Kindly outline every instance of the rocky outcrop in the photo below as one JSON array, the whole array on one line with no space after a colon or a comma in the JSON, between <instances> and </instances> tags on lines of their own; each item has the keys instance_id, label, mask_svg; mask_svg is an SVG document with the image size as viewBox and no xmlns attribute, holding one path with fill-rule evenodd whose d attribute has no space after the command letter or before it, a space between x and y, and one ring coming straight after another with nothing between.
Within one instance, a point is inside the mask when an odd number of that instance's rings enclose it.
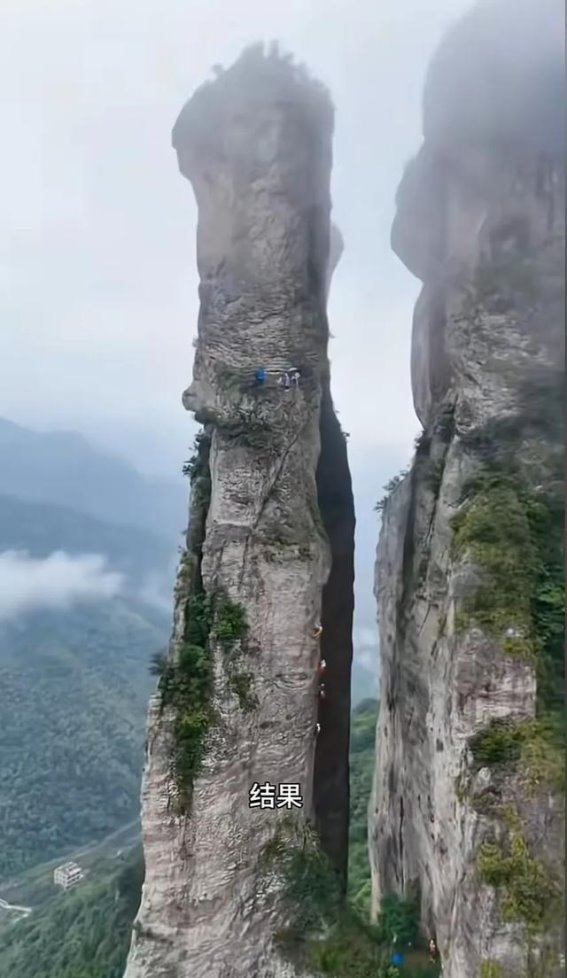
<instances>
[{"instance_id":1,"label":"rocky outcrop","mask_svg":"<svg viewBox=\"0 0 567 978\"><path fill-rule=\"evenodd\" d=\"M192 383L182 400L204 426L188 468L192 485L189 531L176 587L174 629L169 658L161 664L160 691L150 706L142 814L146 877L126 972L127 978L284 978L307 973L284 956L274 938L288 917L280 875L263 871L264 857L280 826L316 822L323 846L340 872L345 863L348 820L348 717L351 649L353 508L345 443L332 409L327 352L326 290L328 286L331 144L334 113L326 91L288 60L253 47L234 66L198 90L182 111L172 135L181 171L191 182L199 209L197 237L201 303ZM249 807L254 785L300 785L302 809ZM329 720L317 739L319 639L315 635L320 621L330 676L325 707ZM300 382L288 389L277 384L278 375L292 366L300 370ZM256 370L268 370L265 381L257 383Z\"/></svg>"},{"instance_id":2,"label":"rocky outcrop","mask_svg":"<svg viewBox=\"0 0 567 978\"><path fill-rule=\"evenodd\" d=\"M381 654L381 698L374 793L369 815L374 913L384 894L392 892L419 899L424 930L438 939L445 978L559 978L563 875L564 676L562 662L562 410L564 335L564 187L562 7L557 2L480 3L448 36L434 59L426 85L423 147L406 170L398 194L392 240L395 251L424 284L414 314L411 369L415 408L423 426L412 467L385 501L376 572Z\"/></svg>"}]
</instances>

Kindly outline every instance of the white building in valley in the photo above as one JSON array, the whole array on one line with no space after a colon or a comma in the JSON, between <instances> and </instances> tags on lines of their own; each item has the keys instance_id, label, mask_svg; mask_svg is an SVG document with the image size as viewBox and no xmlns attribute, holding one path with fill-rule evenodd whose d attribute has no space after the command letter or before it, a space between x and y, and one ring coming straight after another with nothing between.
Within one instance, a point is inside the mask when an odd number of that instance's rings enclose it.
<instances>
[{"instance_id":1,"label":"white building in valley","mask_svg":"<svg viewBox=\"0 0 567 978\"><path fill-rule=\"evenodd\" d=\"M78 864L74 862L68 862L54 869L54 884L60 886L66 890L79 883L84 879L84 872Z\"/></svg>"}]
</instances>

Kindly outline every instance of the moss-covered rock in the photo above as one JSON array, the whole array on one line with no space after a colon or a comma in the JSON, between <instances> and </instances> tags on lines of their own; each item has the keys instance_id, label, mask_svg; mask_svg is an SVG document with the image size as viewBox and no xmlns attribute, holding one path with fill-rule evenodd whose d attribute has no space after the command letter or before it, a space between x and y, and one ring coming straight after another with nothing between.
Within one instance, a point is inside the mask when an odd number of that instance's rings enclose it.
<instances>
[{"instance_id":1,"label":"moss-covered rock","mask_svg":"<svg viewBox=\"0 0 567 978\"><path fill-rule=\"evenodd\" d=\"M542 492L524 485L518 474L505 474L497 468L487 468L466 486L462 507L452 520L454 557L468 555L479 568L483 578L472 595L465 600L457 616L457 629L462 630L474 623L497 637L504 652L537 662L540 684L540 698L550 707L564 707L564 696L561 692L563 676L562 652L564 632L564 584L562 562L562 503L556 491Z\"/></svg>"},{"instance_id":2,"label":"moss-covered rock","mask_svg":"<svg viewBox=\"0 0 567 978\"><path fill-rule=\"evenodd\" d=\"M386 897L377 925L370 925L344 897L339 877L319 847L314 833L309 826L286 819L281 824L271 840L263 848L259 862L262 873L272 869L281 877L283 905L288 924L279 930L275 936L283 951L290 959L298 961L308 969L310 974L332 978L395 978L399 975L414 978L437 975L440 967L432 965L425 971L408 966L401 971L390 964L393 948L419 944L418 933L419 910L415 903L396 896Z\"/></svg>"},{"instance_id":3,"label":"moss-covered rock","mask_svg":"<svg viewBox=\"0 0 567 978\"><path fill-rule=\"evenodd\" d=\"M213 618L211 599L202 591L191 596L187 601L184 640L176 650L175 658L171 658L164 664L159 686L163 705L172 707L175 715L173 726L174 742L172 760L172 769L178 790L178 797L182 810L186 810L193 781L200 770L204 754L205 737L212 721L213 668L209 643L209 636Z\"/></svg>"},{"instance_id":4,"label":"moss-covered rock","mask_svg":"<svg viewBox=\"0 0 567 978\"><path fill-rule=\"evenodd\" d=\"M530 660L535 658L536 649L531 617L531 603L535 555L525 508L516 488L507 477L491 473L485 473L468 486L464 506L453 519L453 552L456 557L467 554L482 571L483 580L463 605L458 621L461 629L474 622L500 639L504 651Z\"/></svg>"},{"instance_id":5,"label":"moss-covered rock","mask_svg":"<svg viewBox=\"0 0 567 978\"><path fill-rule=\"evenodd\" d=\"M521 743L522 725L509 720L495 720L471 739L469 745L475 763L479 765L493 765L514 762L519 759L521 752Z\"/></svg>"},{"instance_id":6,"label":"moss-covered rock","mask_svg":"<svg viewBox=\"0 0 567 978\"><path fill-rule=\"evenodd\" d=\"M477 860L478 871L483 882L498 889L501 894L501 908L502 918L507 921L522 921L531 934L544 931L555 923L561 907L561 891L558 882L552 878L549 868L540 860L531 856L526 840L520 832L510 832L510 841L506 844L499 842L485 842L479 849Z\"/></svg>"},{"instance_id":7,"label":"moss-covered rock","mask_svg":"<svg viewBox=\"0 0 567 978\"><path fill-rule=\"evenodd\" d=\"M216 598L214 613L214 628L216 640L226 649L230 649L234 644L243 640L247 631L246 611L243 606L232 601L226 596Z\"/></svg>"},{"instance_id":8,"label":"moss-covered rock","mask_svg":"<svg viewBox=\"0 0 567 978\"><path fill-rule=\"evenodd\" d=\"M503 975L501 966L498 962L488 959L481 963L480 978L503 978Z\"/></svg>"},{"instance_id":9,"label":"moss-covered rock","mask_svg":"<svg viewBox=\"0 0 567 978\"><path fill-rule=\"evenodd\" d=\"M469 746L475 763L480 766L504 766L508 768L519 769L525 782L531 787L545 786L557 792L563 792L565 785L564 743L564 729L552 716L544 719L531 721L495 720L470 739Z\"/></svg>"},{"instance_id":10,"label":"moss-covered rock","mask_svg":"<svg viewBox=\"0 0 567 978\"><path fill-rule=\"evenodd\" d=\"M229 675L228 681L228 685L232 692L236 695L241 709L245 712L251 712L257 708L258 702L257 695L253 692L254 678L251 672L235 671Z\"/></svg>"},{"instance_id":11,"label":"moss-covered rock","mask_svg":"<svg viewBox=\"0 0 567 978\"><path fill-rule=\"evenodd\" d=\"M210 434L204 430L200 430L195 437L192 454L188 460L184 463L182 470L184 475L188 476L192 484L200 477L210 475L209 468Z\"/></svg>"}]
</instances>

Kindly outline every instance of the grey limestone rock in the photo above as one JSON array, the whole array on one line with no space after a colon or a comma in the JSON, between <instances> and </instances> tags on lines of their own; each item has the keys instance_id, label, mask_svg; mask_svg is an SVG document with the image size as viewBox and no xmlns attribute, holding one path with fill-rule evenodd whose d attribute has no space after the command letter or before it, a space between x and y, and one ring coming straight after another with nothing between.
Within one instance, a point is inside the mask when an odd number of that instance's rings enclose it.
<instances>
[{"instance_id":1,"label":"grey limestone rock","mask_svg":"<svg viewBox=\"0 0 567 978\"><path fill-rule=\"evenodd\" d=\"M125 978L293 978L306 972L283 957L274 939L287 920L278 875L262 870L262 851L286 817L317 824L323 847L341 870L345 866L348 823L348 726L351 647L353 515L346 449L330 400L326 310L330 233L330 181L333 111L327 92L290 61L256 46L202 87L184 107L172 133L181 171L191 182L199 208L197 243L201 301L193 378L182 400L203 425L209 451L193 481L188 536L177 582L171 660L175 662L183 645L191 593L197 582L208 596L221 593L245 611L247 634L229 653L244 671L251 696L247 708L232 681L226 648L211 638L214 675L212 702L214 717L205 737L203 767L192 782L188 806L179 808L179 787L172 771L176 713L156 695L149 711L147 760L143 784L142 815L146 876ZM338 673L328 686L329 729L336 714L337 729L314 736L319 711L318 666L322 648L313 631L321 620L326 631L337 582L344 584L345 634L323 651ZM254 783L300 784L304 808L292 811L249 808L249 790ZM346 515L334 512L326 472L334 467L341 504L346 500ZM300 384L287 389L276 383L278 374L293 366L300 370ZM259 367L269 371L266 383L258 385L254 377Z\"/></svg>"},{"instance_id":2,"label":"grey limestone rock","mask_svg":"<svg viewBox=\"0 0 567 978\"><path fill-rule=\"evenodd\" d=\"M505 771L473 765L470 739L495 719L523 722L537 714L538 680L533 662L506 652L506 638L521 638L511 608L499 634L462 617L467 599L484 581L475 550L456 551L454 515L463 511L467 483L487 470L510 474L533 494L546 492L556 478L563 438L558 392L563 387L564 327L564 150L556 135L563 125L562 48L556 33L563 6L555 2L480 3L447 37L435 58L426 84L424 144L402 176L391 240L395 251L424 284L414 313L411 370L415 408L424 428L411 470L386 503L377 556L375 591L379 609L381 681L375 784L368 818L375 915L384 893L417 894L425 927L438 938L445 978L524 978L528 973L560 978L558 921L534 933L505 903L505 890L488 884L479 871L479 859L487 842L509 852L515 838L561 887L564 817L562 801L545 783L529 790L522 766Z\"/></svg>"}]
</instances>

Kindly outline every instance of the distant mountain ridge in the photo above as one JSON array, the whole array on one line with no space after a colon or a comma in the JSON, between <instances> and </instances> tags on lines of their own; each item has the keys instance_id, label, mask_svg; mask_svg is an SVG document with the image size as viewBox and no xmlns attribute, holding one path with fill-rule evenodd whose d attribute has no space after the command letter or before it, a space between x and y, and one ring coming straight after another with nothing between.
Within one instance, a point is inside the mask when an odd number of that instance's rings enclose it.
<instances>
[{"instance_id":1,"label":"distant mountain ridge","mask_svg":"<svg viewBox=\"0 0 567 978\"><path fill-rule=\"evenodd\" d=\"M132 581L138 581L150 573L168 573L174 561L174 547L153 533L134 526L106 522L65 506L18 498L0 493L0 552L8 550L24 550L32 557L46 557L55 551L62 550L69 554L103 554L117 571L127 574Z\"/></svg>"},{"instance_id":2,"label":"distant mountain ridge","mask_svg":"<svg viewBox=\"0 0 567 978\"><path fill-rule=\"evenodd\" d=\"M186 523L187 489L180 477L179 483L144 476L122 459L101 451L81 435L67 432L37 432L0 417L0 494L17 497L24 500L66 507L106 522L136 526L176 543Z\"/></svg>"}]
</instances>

